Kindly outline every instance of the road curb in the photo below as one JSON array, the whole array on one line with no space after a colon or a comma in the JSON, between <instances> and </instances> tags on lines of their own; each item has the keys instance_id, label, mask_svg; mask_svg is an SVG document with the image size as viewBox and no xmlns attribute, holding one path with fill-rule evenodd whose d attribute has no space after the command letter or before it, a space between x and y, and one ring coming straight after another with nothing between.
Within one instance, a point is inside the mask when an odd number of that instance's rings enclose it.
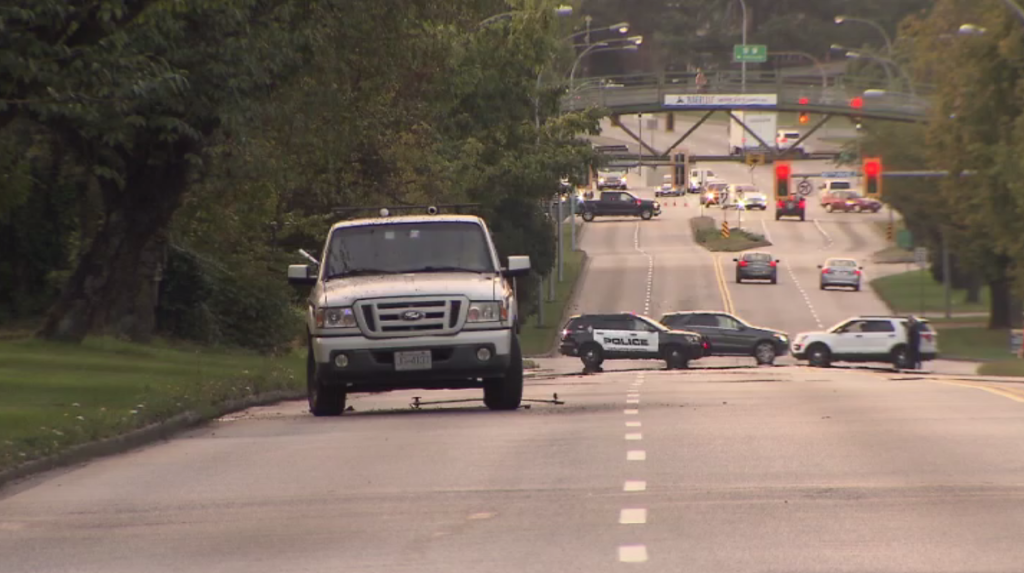
<instances>
[{"instance_id":1,"label":"road curb","mask_svg":"<svg viewBox=\"0 0 1024 573\"><path fill-rule=\"evenodd\" d=\"M31 461L0 473L0 490L11 483L31 476L62 467L84 463L99 458L123 453L162 440L166 440L183 431L222 416L253 407L267 405L289 400L299 399L305 396L305 391L276 391L225 402L214 407L213 411L206 414L192 410L181 413L163 421L123 434L109 438L76 446L64 452L40 459Z\"/></svg>"},{"instance_id":2,"label":"road curb","mask_svg":"<svg viewBox=\"0 0 1024 573\"><path fill-rule=\"evenodd\" d=\"M573 306L580 293L581 285L586 274L589 269L590 259L586 251L579 250L582 254L582 259L579 273L576 278L573 285L559 321L558 325L565 324L569 317L573 315ZM551 349L545 354L537 357L554 357L558 356L559 339L557 335L553 341ZM577 244L581 235L577 233Z\"/></svg>"}]
</instances>

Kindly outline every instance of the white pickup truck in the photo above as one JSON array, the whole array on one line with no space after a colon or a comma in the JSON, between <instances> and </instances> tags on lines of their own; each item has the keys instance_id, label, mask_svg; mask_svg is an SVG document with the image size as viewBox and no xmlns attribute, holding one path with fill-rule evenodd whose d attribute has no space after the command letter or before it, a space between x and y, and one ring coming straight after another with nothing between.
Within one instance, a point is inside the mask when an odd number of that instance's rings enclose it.
<instances>
[{"instance_id":1,"label":"white pickup truck","mask_svg":"<svg viewBox=\"0 0 1024 573\"><path fill-rule=\"evenodd\" d=\"M510 256L503 267L486 224L479 216L439 213L438 207L427 207L425 215L392 216L383 208L380 217L340 221L330 228L320 261L303 252L312 263L288 266L288 277L291 284L312 286L305 314L308 335L307 364L307 391L310 411L317 416L338 416L344 411L347 393L418 389L482 388L484 404L492 410L514 410L520 406L523 389L523 363L518 334L520 317L511 278L529 273L530 261L528 256Z\"/></svg>"}]
</instances>

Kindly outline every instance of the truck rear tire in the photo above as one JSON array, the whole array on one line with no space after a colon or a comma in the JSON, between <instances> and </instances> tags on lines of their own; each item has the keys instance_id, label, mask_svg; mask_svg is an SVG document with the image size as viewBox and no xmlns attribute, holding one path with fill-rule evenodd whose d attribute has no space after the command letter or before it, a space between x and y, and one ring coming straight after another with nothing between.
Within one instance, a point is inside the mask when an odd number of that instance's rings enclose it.
<instances>
[{"instance_id":1,"label":"truck rear tire","mask_svg":"<svg viewBox=\"0 0 1024 573\"><path fill-rule=\"evenodd\" d=\"M484 387L484 403L490 410L517 410L521 404L523 391L523 359L517 335L512 335L510 362L504 377L485 380Z\"/></svg>"},{"instance_id":2,"label":"truck rear tire","mask_svg":"<svg viewBox=\"0 0 1024 573\"><path fill-rule=\"evenodd\" d=\"M307 362L307 396L310 412L316 417L341 415L344 410L346 402L346 395L345 388L340 385L329 385L325 383L313 356L312 349L308 349Z\"/></svg>"}]
</instances>

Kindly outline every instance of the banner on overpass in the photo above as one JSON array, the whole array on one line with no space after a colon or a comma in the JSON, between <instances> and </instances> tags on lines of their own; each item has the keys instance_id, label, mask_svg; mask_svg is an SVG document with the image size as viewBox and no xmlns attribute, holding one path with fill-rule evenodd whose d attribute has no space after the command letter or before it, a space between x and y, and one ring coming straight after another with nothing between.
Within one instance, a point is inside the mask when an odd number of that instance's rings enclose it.
<instances>
[{"instance_id":1,"label":"banner on overpass","mask_svg":"<svg viewBox=\"0 0 1024 573\"><path fill-rule=\"evenodd\" d=\"M777 94L669 94L665 96L664 107L689 107L712 108L722 108L726 109L739 107L776 106L778 99Z\"/></svg>"}]
</instances>

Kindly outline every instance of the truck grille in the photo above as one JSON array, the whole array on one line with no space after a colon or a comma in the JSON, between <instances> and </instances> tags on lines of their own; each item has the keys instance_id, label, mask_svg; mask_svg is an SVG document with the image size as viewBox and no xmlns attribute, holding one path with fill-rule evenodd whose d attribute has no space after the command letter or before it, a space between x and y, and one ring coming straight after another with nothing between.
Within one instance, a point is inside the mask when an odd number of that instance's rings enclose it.
<instances>
[{"instance_id":1,"label":"truck grille","mask_svg":"<svg viewBox=\"0 0 1024 573\"><path fill-rule=\"evenodd\" d=\"M464 297L403 297L397 298L375 299L360 301L355 304L357 323L363 334L370 338L383 338L454 334L462 328L468 308L468 300Z\"/></svg>"}]
</instances>

